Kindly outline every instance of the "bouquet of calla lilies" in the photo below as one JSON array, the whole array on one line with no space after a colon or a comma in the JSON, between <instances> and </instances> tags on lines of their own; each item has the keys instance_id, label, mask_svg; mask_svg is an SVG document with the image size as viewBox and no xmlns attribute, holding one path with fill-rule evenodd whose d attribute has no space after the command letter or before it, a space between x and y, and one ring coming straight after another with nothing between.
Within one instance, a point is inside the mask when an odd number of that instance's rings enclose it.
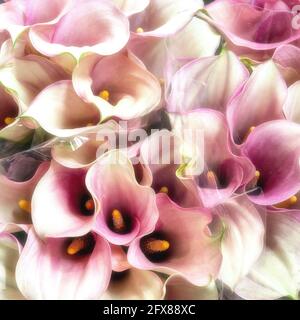
<instances>
[{"instance_id":1,"label":"bouquet of calla lilies","mask_svg":"<svg viewBox=\"0 0 300 320\"><path fill-rule=\"evenodd\" d=\"M300 2L296 0L107 0L11 0L0 3L0 299L91 299L100 300L127 299L206 300L229 299L299 299L300 284Z\"/></svg>"}]
</instances>

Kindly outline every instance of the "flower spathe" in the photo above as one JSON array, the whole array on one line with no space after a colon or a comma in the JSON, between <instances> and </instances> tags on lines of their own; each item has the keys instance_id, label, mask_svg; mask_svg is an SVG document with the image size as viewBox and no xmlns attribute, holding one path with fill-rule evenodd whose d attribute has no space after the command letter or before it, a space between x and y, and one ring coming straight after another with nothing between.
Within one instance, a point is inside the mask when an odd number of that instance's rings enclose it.
<instances>
[{"instance_id":1,"label":"flower spathe","mask_svg":"<svg viewBox=\"0 0 300 320\"><path fill-rule=\"evenodd\" d=\"M102 58L95 55L91 55L81 59L73 75L73 81L74 87L78 95L88 102L96 104L102 115L102 120L111 117L116 117L124 120L128 120L146 115L158 107L161 97L161 89L158 80L150 73L145 68L138 59L129 52L125 53L122 53L107 57Z\"/></svg>"},{"instance_id":2,"label":"flower spathe","mask_svg":"<svg viewBox=\"0 0 300 320\"><path fill-rule=\"evenodd\" d=\"M76 169L72 170L62 166L53 161L49 169L39 182L35 189L32 199L31 204L32 217L36 232L42 237L70 237L81 236L91 231L95 220L95 216L96 206L92 197L85 184L86 173L86 169ZM58 219L61 223L57 223Z\"/></svg>"},{"instance_id":3,"label":"flower spathe","mask_svg":"<svg viewBox=\"0 0 300 320\"><path fill-rule=\"evenodd\" d=\"M110 248L107 242L98 235L94 234L87 235L90 247L82 253L71 255L69 247L75 239L61 238L47 238L44 242L38 238L33 229L28 232L28 237L17 264L16 271L16 277L19 289L27 299L42 299L55 300L66 299L70 300L77 299L99 299L108 286L111 273L111 257Z\"/></svg>"},{"instance_id":4,"label":"flower spathe","mask_svg":"<svg viewBox=\"0 0 300 320\"><path fill-rule=\"evenodd\" d=\"M88 189L95 199L101 203L95 225L94 230L116 245L127 245L139 236L145 235L153 231L158 218L158 212L155 200L155 193L150 187L139 185L136 180L133 167L128 158L122 152L112 151L99 158L95 164L89 169L86 180ZM114 196L118 193L118 197Z\"/></svg>"},{"instance_id":5,"label":"flower spathe","mask_svg":"<svg viewBox=\"0 0 300 320\"><path fill-rule=\"evenodd\" d=\"M256 192L248 194L250 198L255 204L270 205L282 202L295 194L299 189L299 158L300 146L298 137L300 133L300 125L286 120L277 120L265 123L257 127L249 136L241 151L249 158L260 173L259 179L256 185Z\"/></svg>"},{"instance_id":6,"label":"flower spathe","mask_svg":"<svg viewBox=\"0 0 300 320\"><path fill-rule=\"evenodd\" d=\"M109 1L85 0L79 0L71 3L64 15L51 23L45 24L39 24L32 27L29 32L30 39L35 49L47 56L54 56L68 52L78 60L83 53L93 52L102 55L111 55L121 50L126 44L129 38L129 22L125 15L115 6ZM76 24L80 24L81 28L74 34L73 29Z\"/></svg>"},{"instance_id":7,"label":"flower spathe","mask_svg":"<svg viewBox=\"0 0 300 320\"><path fill-rule=\"evenodd\" d=\"M212 219L211 215L203 210L191 209L184 209L171 202L166 195L162 194L157 196L157 204L159 212L159 219L153 232L144 237L140 237L133 241L129 247L128 256L129 263L138 268L148 270L152 269L170 274L175 273L179 273L190 282L196 285L204 286L208 284L212 278L216 277L220 267L221 259L221 255L217 244L218 240L211 236L209 231L208 226ZM180 223L180 230L178 227Z\"/></svg>"}]
</instances>

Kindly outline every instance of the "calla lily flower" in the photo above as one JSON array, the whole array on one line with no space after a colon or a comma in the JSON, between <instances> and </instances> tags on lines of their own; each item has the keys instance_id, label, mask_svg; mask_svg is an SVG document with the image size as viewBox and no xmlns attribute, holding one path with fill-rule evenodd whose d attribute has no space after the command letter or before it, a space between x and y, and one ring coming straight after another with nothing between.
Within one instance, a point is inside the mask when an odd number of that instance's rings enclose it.
<instances>
[{"instance_id":1,"label":"calla lily flower","mask_svg":"<svg viewBox=\"0 0 300 320\"><path fill-rule=\"evenodd\" d=\"M36 122L46 131L54 136L63 137L67 137L74 136L89 130L89 127L99 123L101 116L99 109L93 104L84 102L75 92L71 80L61 80L49 86L40 93L34 100L27 111L22 114L23 123L29 127L36 127Z\"/></svg>"},{"instance_id":2,"label":"calla lily flower","mask_svg":"<svg viewBox=\"0 0 300 320\"><path fill-rule=\"evenodd\" d=\"M0 300L20 300L25 299L18 290L15 278L15 270L16 266L19 256L20 247L15 237L8 233L0 233Z\"/></svg>"},{"instance_id":3,"label":"calla lily flower","mask_svg":"<svg viewBox=\"0 0 300 320\"><path fill-rule=\"evenodd\" d=\"M291 10L293 5L288 6L284 1L270 1L226 0L217 0L205 7L211 19L210 21L221 33L225 35L228 40L238 47L244 47L259 51L274 50L281 44L290 43L300 38L300 34L299 30L295 30L292 23L294 16Z\"/></svg>"},{"instance_id":4,"label":"calla lily flower","mask_svg":"<svg viewBox=\"0 0 300 320\"><path fill-rule=\"evenodd\" d=\"M32 177L25 181L21 181L19 182L8 179L5 174L0 174L0 183L1 189L6 191L0 194L0 204L1 208L0 221L0 231L4 229L8 231L14 232L17 230L17 226L29 225L32 223L31 216L31 203L32 195L37 184L41 178L48 168L49 164L45 162L40 165ZM14 170L11 169L11 175L15 174L13 171L19 170L18 165L15 164Z\"/></svg>"},{"instance_id":5,"label":"calla lily flower","mask_svg":"<svg viewBox=\"0 0 300 320\"><path fill-rule=\"evenodd\" d=\"M64 70L50 61L42 57L34 55L28 55L24 57L11 59L0 69L0 81L4 87L15 95L22 111L26 110L38 93L49 85L55 82L69 77L64 71ZM27 71L31 69L31 73Z\"/></svg>"},{"instance_id":6,"label":"calla lily flower","mask_svg":"<svg viewBox=\"0 0 300 320\"><path fill-rule=\"evenodd\" d=\"M264 212L262 208L256 208L246 196L240 195L221 204L213 209L213 213L218 216L224 227L221 246L222 254L222 264L219 277L225 284L231 288L234 288L237 283L249 273L252 267L258 259L262 252L264 245L265 226L262 215Z\"/></svg>"},{"instance_id":7,"label":"calla lily flower","mask_svg":"<svg viewBox=\"0 0 300 320\"><path fill-rule=\"evenodd\" d=\"M39 236L44 237L79 237L91 231L95 220L95 216L97 208L92 197L85 184L86 173L86 169L72 169L64 167L52 161L49 169L39 182L35 188L31 203L33 224Z\"/></svg>"},{"instance_id":8,"label":"calla lily flower","mask_svg":"<svg viewBox=\"0 0 300 320\"><path fill-rule=\"evenodd\" d=\"M297 123L300 124L300 112L298 106L300 102L300 96L299 92L300 86L300 81L298 81L291 85L288 89L288 95L285 103L283 107L283 109L286 119Z\"/></svg>"},{"instance_id":9,"label":"calla lily flower","mask_svg":"<svg viewBox=\"0 0 300 320\"><path fill-rule=\"evenodd\" d=\"M111 0L126 16L130 16L137 13L144 11L145 8L149 5L150 1L151 0L138 0L140 1L132 0Z\"/></svg>"},{"instance_id":10,"label":"calla lily flower","mask_svg":"<svg viewBox=\"0 0 300 320\"><path fill-rule=\"evenodd\" d=\"M12 0L0 5L0 11L1 19L0 28L8 31L14 42L17 38L22 32L26 30L30 27L39 24L43 24L55 21L57 21L59 18L66 10L71 3L71 0L47 0L43 1L35 0Z\"/></svg>"},{"instance_id":11,"label":"calla lily flower","mask_svg":"<svg viewBox=\"0 0 300 320\"><path fill-rule=\"evenodd\" d=\"M166 0L162 1L158 0L150 0L150 2L146 9L142 12L130 17L130 30L142 37L147 36L160 37L164 37L175 34L177 32L190 22L196 12L203 7L203 0L188 0L184 2L180 0Z\"/></svg>"},{"instance_id":12,"label":"calla lily flower","mask_svg":"<svg viewBox=\"0 0 300 320\"><path fill-rule=\"evenodd\" d=\"M249 160L246 157L234 155L228 129L224 115L217 111L203 108L188 113L184 115L174 115L170 117L173 125L173 131L179 135L186 127L193 131L202 130L204 142L204 169L202 173L198 173L196 179L198 186L199 195L205 207L212 207L231 197L235 191L250 181L255 173L255 169Z\"/></svg>"},{"instance_id":13,"label":"calla lily flower","mask_svg":"<svg viewBox=\"0 0 300 320\"><path fill-rule=\"evenodd\" d=\"M180 155L180 149L182 146L182 142L172 133L166 130L161 130L149 136L142 144L140 150L140 156L141 162L150 170L151 174L150 186L153 188L156 193L166 193L170 199L182 207L192 207L201 206L201 202L198 195L196 182L191 178L181 179L178 173L180 166L184 165L184 155ZM165 140L169 141L168 148L162 144ZM151 161L154 159L159 161Z\"/></svg>"},{"instance_id":14,"label":"calla lily flower","mask_svg":"<svg viewBox=\"0 0 300 320\"><path fill-rule=\"evenodd\" d=\"M300 177L299 164L300 146L299 142L300 132L300 125L286 120L276 120L267 122L255 128L246 141L242 148L242 153L250 159L258 172L257 179L251 183L251 188L253 192L249 193L249 197L254 203L262 205L274 205L283 201L293 196L300 188Z\"/></svg>"},{"instance_id":15,"label":"calla lily flower","mask_svg":"<svg viewBox=\"0 0 300 320\"><path fill-rule=\"evenodd\" d=\"M86 183L89 190L95 199L101 204L94 228L94 230L107 239L110 243L118 245L127 245L136 238L147 234L153 231L158 218L158 213L155 201L155 193L150 187L139 185L136 180L133 166L127 157L121 151L110 151L102 156L97 161L89 170L87 174Z\"/></svg>"},{"instance_id":16,"label":"calla lily flower","mask_svg":"<svg viewBox=\"0 0 300 320\"><path fill-rule=\"evenodd\" d=\"M47 56L54 56L68 52L78 60L83 53L92 52L102 55L111 55L121 50L126 44L129 38L129 23L127 18L111 1L84 0L72 1L72 4L65 14L57 20L47 24L41 24L35 25L30 28L29 35L30 40L35 49ZM81 27L74 32L74 26L79 25Z\"/></svg>"},{"instance_id":17,"label":"calla lily flower","mask_svg":"<svg viewBox=\"0 0 300 320\"><path fill-rule=\"evenodd\" d=\"M288 85L292 85L295 82L300 79L300 65L299 61L300 55L300 49L293 45L288 45L290 44L286 45L282 45L276 49L274 53L272 58L277 65L284 78Z\"/></svg>"},{"instance_id":18,"label":"calla lily flower","mask_svg":"<svg viewBox=\"0 0 300 320\"><path fill-rule=\"evenodd\" d=\"M157 203L159 211L159 220L154 231L148 235L135 239L129 247L128 256L128 260L130 264L137 268L147 270L154 270L170 274L177 273L181 275L190 282L195 285L203 286L208 285L211 279L216 277L221 263L221 257L219 245L219 241L211 236L208 226L212 219L211 215L202 209L186 209L178 206L171 201L166 195L162 194L157 196Z\"/></svg>"},{"instance_id":19,"label":"calla lily flower","mask_svg":"<svg viewBox=\"0 0 300 320\"><path fill-rule=\"evenodd\" d=\"M186 279L179 275L174 274L167 279L165 283L165 292L164 299L167 300L218 300L218 291L216 285L213 281L207 286L196 286L187 281Z\"/></svg>"},{"instance_id":20,"label":"calla lily flower","mask_svg":"<svg viewBox=\"0 0 300 320\"><path fill-rule=\"evenodd\" d=\"M185 65L176 72L171 82L170 93L167 102L167 107L169 112L177 112L182 113L190 111L200 107L204 107L224 111L227 104L234 91L241 86L248 77L249 73L246 68L233 53L229 51L225 51L221 55L205 58L196 59Z\"/></svg>"},{"instance_id":21,"label":"calla lily flower","mask_svg":"<svg viewBox=\"0 0 300 320\"><path fill-rule=\"evenodd\" d=\"M128 45L129 49L146 65L147 69L160 79L164 79L165 75L165 69L169 59L175 59L184 58L189 61L201 57L208 57L214 55L220 43L220 36L211 28L209 24L202 20L195 18L193 18L184 28L173 35L166 38L152 37L140 37L139 34L132 35Z\"/></svg>"},{"instance_id":22,"label":"calla lily flower","mask_svg":"<svg viewBox=\"0 0 300 320\"><path fill-rule=\"evenodd\" d=\"M122 272L113 272L111 278L110 283L107 290L101 298L101 300L157 300L162 298L163 294L163 282L158 275L153 272L149 271L131 268Z\"/></svg>"},{"instance_id":23,"label":"calla lily flower","mask_svg":"<svg viewBox=\"0 0 300 320\"><path fill-rule=\"evenodd\" d=\"M299 243L300 222L296 220L293 216L283 213L268 212L266 222L266 241L264 250L260 257L247 276L241 280L235 289L235 292L244 299L259 300L263 300L276 299L284 297L288 297L297 300L300 288Z\"/></svg>"},{"instance_id":24,"label":"calla lily flower","mask_svg":"<svg viewBox=\"0 0 300 320\"><path fill-rule=\"evenodd\" d=\"M284 119L283 110L283 106L287 93L287 89L285 81L282 78L275 64L271 60L256 67L248 80L243 87L232 99L227 108L227 117L233 141L237 144L242 144L247 138L250 132L257 126L263 123L271 120Z\"/></svg>"},{"instance_id":25,"label":"calla lily flower","mask_svg":"<svg viewBox=\"0 0 300 320\"><path fill-rule=\"evenodd\" d=\"M28 232L28 237L17 264L16 271L16 278L19 289L26 298L38 300L40 299L55 300L65 299L69 300L80 299L99 299L107 288L111 274L111 265L110 248L107 242L98 235L91 233L78 238L48 238L43 241L37 237L34 230L32 229Z\"/></svg>"},{"instance_id":26,"label":"calla lily flower","mask_svg":"<svg viewBox=\"0 0 300 320\"><path fill-rule=\"evenodd\" d=\"M161 98L161 89L158 80L150 73L145 68L131 53L125 54L120 52L120 54L102 58L95 55L91 55L81 60L74 72L73 79L74 87L78 95L88 102L93 103L98 106L103 118L115 117L126 120L144 116L157 108Z\"/></svg>"}]
</instances>

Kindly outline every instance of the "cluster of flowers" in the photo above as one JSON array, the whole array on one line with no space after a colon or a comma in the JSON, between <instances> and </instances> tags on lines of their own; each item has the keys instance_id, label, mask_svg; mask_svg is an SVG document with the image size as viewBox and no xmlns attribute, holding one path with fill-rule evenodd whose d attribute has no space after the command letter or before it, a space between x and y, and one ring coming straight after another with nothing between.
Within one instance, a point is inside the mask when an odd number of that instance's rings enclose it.
<instances>
[{"instance_id":1,"label":"cluster of flowers","mask_svg":"<svg viewBox=\"0 0 300 320\"><path fill-rule=\"evenodd\" d=\"M207 3L197 0L9 0L0 5L0 296L6 299L257 299L298 298L300 283L300 94L300 31L297 27L297 1L281 0L218 0Z\"/></svg>"}]
</instances>

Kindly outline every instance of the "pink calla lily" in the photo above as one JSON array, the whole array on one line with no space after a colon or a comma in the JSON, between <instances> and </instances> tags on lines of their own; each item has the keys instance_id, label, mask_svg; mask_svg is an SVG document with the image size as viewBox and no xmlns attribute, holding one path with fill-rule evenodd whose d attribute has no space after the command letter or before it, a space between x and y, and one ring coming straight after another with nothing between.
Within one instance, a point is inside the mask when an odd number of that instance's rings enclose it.
<instances>
[{"instance_id":1,"label":"pink calla lily","mask_svg":"<svg viewBox=\"0 0 300 320\"><path fill-rule=\"evenodd\" d=\"M141 162L151 171L151 178L150 184L156 193L166 193L171 200L183 207L192 207L201 206L201 202L198 195L196 182L191 178L181 179L178 173L180 166L184 165L183 155L179 153L181 141L172 133L166 130L164 130L154 133L145 140L141 146L140 153ZM161 143L166 140L170 142L168 151L164 149ZM153 163L152 159L158 160L157 162Z\"/></svg>"},{"instance_id":2,"label":"pink calla lily","mask_svg":"<svg viewBox=\"0 0 300 320\"><path fill-rule=\"evenodd\" d=\"M155 201L155 193L150 187L139 185L136 180L134 169L128 158L119 151L111 151L99 158L95 164L89 169L86 180L87 186L92 195L101 205L97 217L94 230L103 236L110 242L117 245L127 245L137 237L147 234L153 231L156 222L158 218L158 213Z\"/></svg>"},{"instance_id":3,"label":"pink calla lily","mask_svg":"<svg viewBox=\"0 0 300 320\"><path fill-rule=\"evenodd\" d=\"M272 58L276 63L284 78L288 85L292 84L296 81L300 79L300 65L299 61L300 55L300 49L297 47L293 45L289 44L285 45L282 45L277 48L274 53Z\"/></svg>"},{"instance_id":4,"label":"pink calla lily","mask_svg":"<svg viewBox=\"0 0 300 320\"><path fill-rule=\"evenodd\" d=\"M185 65L176 72L171 82L170 93L167 102L168 111L182 113L190 111L200 107L210 108L222 111L224 111L230 98L236 89L240 87L248 77L249 73L245 67L233 53L229 51L225 51L221 55L211 57L196 59Z\"/></svg>"},{"instance_id":5,"label":"pink calla lily","mask_svg":"<svg viewBox=\"0 0 300 320\"><path fill-rule=\"evenodd\" d=\"M51 300L70 299L99 299L105 291L108 285L110 279L111 273L110 247L106 241L98 235L91 233L81 238L47 238L44 242L38 238L33 229L30 229L27 240L18 262L16 270L16 278L18 286L23 295L28 299L46 299Z\"/></svg>"},{"instance_id":6,"label":"pink calla lily","mask_svg":"<svg viewBox=\"0 0 300 320\"><path fill-rule=\"evenodd\" d=\"M98 124L101 118L100 112L96 106L90 103L85 102L75 93L71 80L62 80L51 85L42 91L34 100L27 111L22 116L23 122L30 127L35 127L37 122L44 130L55 136L62 137L68 137L88 131L90 126Z\"/></svg>"},{"instance_id":7,"label":"pink calla lily","mask_svg":"<svg viewBox=\"0 0 300 320\"><path fill-rule=\"evenodd\" d=\"M206 9L211 18L211 22L219 31L225 35L228 40L238 47L244 47L259 51L274 50L281 44L290 43L300 38L300 34L299 30L295 30L292 26L293 15L291 11L292 5L289 7L282 1L261 1L260 6L252 1L244 0L217 0L207 6Z\"/></svg>"},{"instance_id":8,"label":"pink calla lily","mask_svg":"<svg viewBox=\"0 0 300 320\"><path fill-rule=\"evenodd\" d=\"M276 120L267 122L257 127L249 136L242 148L243 154L249 158L252 162L259 174L254 184L252 182L251 189L254 191L249 194L249 197L254 203L262 205L273 205L281 202L293 196L300 188L300 179L299 162L300 146L299 142L300 132L300 125L286 120Z\"/></svg>"},{"instance_id":9,"label":"pink calla lily","mask_svg":"<svg viewBox=\"0 0 300 320\"><path fill-rule=\"evenodd\" d=\"M34 55L28 55L24 57L10 59L0 70L0 81L2 85L15 95L22 111L25 111L39 92L48 86L60 80L67 79L69 76L64 71L64 70L50 61L42 57ZM28 73L28 67L32 72Z\"/></svg>"},{"instance_id":10,"label":"pink calla lily","mask_svg":"<svg viewBox=\"0 0 300 320\"><path fill-rule=\"evenodd\" d=\"M145 68L131 53L120 53L120 54L102 58L98 56L92 55L82 59L74 72L73 79L74 87L78 95L88 102L93 103L98 107L101 112L103 119L114 117L127 120L143 116L154 110L158 107L161 97L161 89L158 80L150 73Z\"/></svg>"},{"instance_id":11,"label":"pink calla lily","mask_svg":"<svg viewBox=\"0 0 300 320\"><path fill-rule=\"evenodd\" d=\"M263 218L261 213L265 213L262 208L256 208L247 197L242 195L236 197L221 204L213 209L214 214L218 215L224 226L224 233L222 237L222 242L221 246L222 254L222 264L219 277L225 284L231 288L234 288L240 280L247 275L261 254L264 246L264 239L265 231Z\"/></svg>"},{"instance_id":12,"label":"pink calla lily","mask_svg":"<svg viewBox=\"0 0 300 320\"><path fill-rule=\"evenodd\" d=\"M180 134L185 127L194 130L201 130L203 135L204 143L204 169L202 173L198 173L196 179L198 186L199 195L205 207L212 207L231 197L236 190L250 181L254 175L255 169L249 160L245 157L239 156L234 154L230 139L229 132L224 115L217 111L203 108L188 113L183 115L175 115L171 117L173 125L173 132Z\"/></svg>"},{"instance_id":13,"label":"pink calla lily","mask_svg":"<svg viewBox=\"0 0 300 320\"><path fill-rule=\"evenodd\" d=\"M68 11L56 21L46 24L40 24L32 26L29 32L31 42L36 50L47 56L54 56L68 52L78 60L83 53L92 52L102 55L111 55L121 50L126 44L129 38L129 23L127 17L115 6L110 1L84 0L74 1ZM80 25L80 28L74 33L74 25Z\"/></svg>"},{"instance_id":14,"label":"pink calla lily","mask_svg":"<svg viewBox=\"0 0 300 320\"><path fill-rule=\"evenodd\" d=\"M32 218L35 229L39 236L44 237L74 237L81 236L92 230L95 219L96 208L92 197L85 184L86 169L72 169L64 167L52 161L49 169L36 186L32 199ZM60 223L56 223L59 219Z\"/></svg>"},{"instance_id":15,"label":"pink calla lily","mask_svg":"<svg viewBox=\"0 0 300 320\"><path fill-rule=\"evenodd\" d=\"M14 42L20 34L32 26L39 24L43 24L55 21L66 11L72 0L47 0L43 1L35 0L13 0L1 5L0 10L1 20L0 27L8 31L12 38Z\"/></svg>"},{"instance_id":16,"label":"pink calla lily","mask_svg":"<svg viewBox=\"0 0 300 320\"><path fill-rule=\"evenodd\" d=\"M232 138L237 144L242 144L247 138L252 129L262 123L272 120L283 119L283 106L287 93L287 87L285 82L282 78L275 64L271 60L258 66L251 75L250 77L243 87L233 98L230 102L227 108L227 116Z\"/></svg>"},{"instance_id":17,"label":"pink calla lily","mask_svg":"<svg viewBox=\"0 0 300 320\"><path fill-rule=\"evenodd\" d=\"M0 181L1 189L6 191L1 193L0 198L1 213L0 218L0 231L4 229L13 232L17 230L19 226L28 225L32 224L31 215L31 201L34 190L37 184L43 175L49 167L49 163L42 163L38 168L34 175L26 181L21 181L19 182L8 179L4 174L1 174Z\"/></svg>"},{"instance_id":18,"label":"pink calla lily","mask_svg":"<svg viewBox=\"0 0 300 320\"><path fill-rule=\"evenodd\" d=\"M170 274L174 273L178 273L195 285L207 285L218 273L221 261L220 249L217 240L210 236L208 226L212 218L210 214L201 209L184 209L171 202L167 196L162 194L157 196L157 203L159 210L159 220L153 233L143 237L138 238L132 242L129 248L128 255L128 260L130 264L139 269L154 270Z\"/></svg>"},{"instance_id":19,"label":"pink calla lily","mask_svg":"<svg viewBox=\"0 0 300 320\"><path fill-rule=\"evenodd\" d=\"M141 37L138 35L132 35L128 45L131 51L140 59L141 59L149 70L160 79L165 78L165 69L169 59L184 58L190 60L202 57L207 57L215 54L220 42L220 37L205 21L195 18L193 18L184 28L175 34L167 38L151 37Z\"/></svg>"}]
</instances>

